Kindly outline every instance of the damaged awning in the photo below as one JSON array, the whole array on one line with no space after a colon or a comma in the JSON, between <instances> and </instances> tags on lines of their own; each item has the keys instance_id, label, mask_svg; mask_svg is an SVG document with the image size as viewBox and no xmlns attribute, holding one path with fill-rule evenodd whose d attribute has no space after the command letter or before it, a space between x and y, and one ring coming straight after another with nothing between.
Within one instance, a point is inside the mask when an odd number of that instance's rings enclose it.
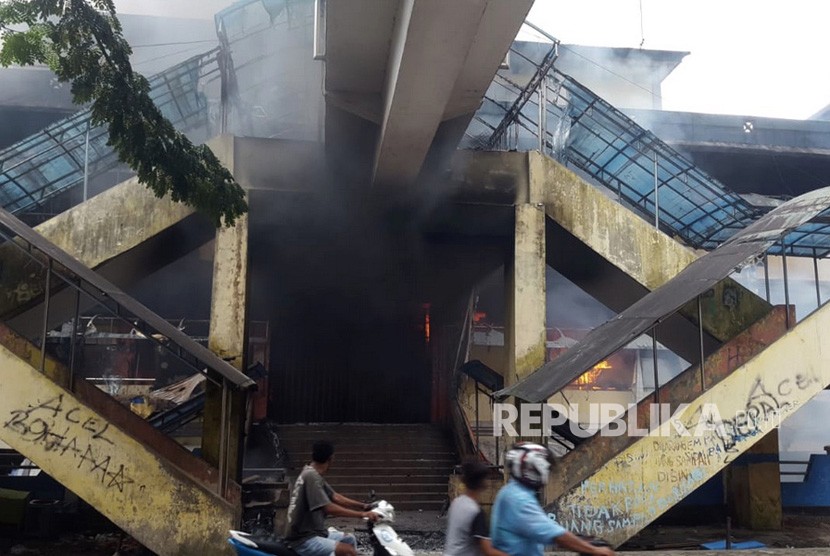
<instances>
[{"instance_id":1,"label":"damaged awning","mask_svg":"<svg viewBox=\"0 0 830 556\"><path fill-rule=\"evenodd\" d=\"M823 188L798 197L780 206L732 237L719 248L700 257L675 277L612 319L595 329L582 340L553 361L545 364L523 380L494 394L498 400L511 396L530 402L543 402L594 366L676 312L683 306L727 277L744 262L762 254L786 233L808 222L830 206L830 188Z\"/></svg>"}]
</instances>

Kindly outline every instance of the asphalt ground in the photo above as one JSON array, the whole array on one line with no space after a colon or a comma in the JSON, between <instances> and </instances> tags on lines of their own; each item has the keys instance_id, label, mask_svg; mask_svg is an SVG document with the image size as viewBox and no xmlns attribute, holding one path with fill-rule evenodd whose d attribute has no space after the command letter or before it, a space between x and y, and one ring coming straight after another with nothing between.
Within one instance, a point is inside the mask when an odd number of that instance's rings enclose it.
<instances>
[{"instance_id":1,"label":"asphalt ground","mask_svg":"<svg viewBox=\"0 0 830 556\"><path fill-rule=\"evenodd\" d=\"M657 547L653 550L621 550L625 556L685 555L712 556L830 556L830 517L812 516L786 517L783 530L758 532L736 529L732 535L735 540L757 540L766 544L769 548L734 551L680 550L668 548L685 543L694 547L697 543L723 539L723 529L715 526L697 527L669 527L651 526L633 540L641 546ZM0 555L29 556L114 556L147 556L147 552L129 538L117 532L80 534L75 532L50 541L25 538L0 530ZM446 519L434 512L398 512L394 528L419 556L439 556L443 548ZM355 519L331 519L326 523L339 529L356 533L360 546L360 553L369 554L367 524ZM568 554L565 552L552 552L549 554Z\"/></svg>"}]
</instances>

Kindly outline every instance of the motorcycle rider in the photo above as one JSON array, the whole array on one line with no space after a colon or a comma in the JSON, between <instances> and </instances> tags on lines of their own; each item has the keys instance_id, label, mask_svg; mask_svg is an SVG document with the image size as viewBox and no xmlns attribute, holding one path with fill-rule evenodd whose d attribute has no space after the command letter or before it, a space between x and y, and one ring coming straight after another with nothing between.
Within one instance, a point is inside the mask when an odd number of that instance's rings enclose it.
<instances>
[{"instance_id":1,"label":"motorcycle rider","mask_svg":"<svg viewBox=\"0 0 830 556\"><path fill-rule=\"evenodd\" d=\"M293 488L288 511L288 524L285 539L289 546L300 556L356 556L356 540L354 536L337 531L327 531L324 525L325 516L364 518L374 522L379 518L378 514L369 511L370 505L359 502L336 493L322 476L329 470L334 454L334 447L329 441L318 441L312 445L312 461L304 467Z\"/></svg>"},{"instance_id":2,"label":"motorcycle rider","mask_svg":"<svg viewBox=\"0 0 830 556\"><path fill-rule=\"evenodd\" d=\"M521 442L514 445L504 458L510 473L510 480L497 494L492 511L492 542L494 547L512 556L543 556L544 546L554 544L565 549L581 553L605 556L614 556L614 551L607 547L594 546L568 531L546 515L535 494L547 481L554 456L546 446L528 442Z\"/></svg>"}]
</instances>

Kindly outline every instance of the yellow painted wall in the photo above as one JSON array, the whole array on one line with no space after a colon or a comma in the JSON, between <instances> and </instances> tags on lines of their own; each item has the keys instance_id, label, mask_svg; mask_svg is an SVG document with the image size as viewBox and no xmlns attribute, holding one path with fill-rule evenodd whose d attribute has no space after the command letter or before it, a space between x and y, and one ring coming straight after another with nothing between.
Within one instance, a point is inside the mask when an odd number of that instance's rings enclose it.
<instances>
[{"instance_id":1,"label":"yellow painted wall","mask_svg":"<svg viewBox=\"0 0 830 556\"><path fill-rule=\"evenodd\" d=\"M70 489L128 533L160 555L228 554L227 530L237 524L236 509L219 497L204 489L171 464L160 459L150 450L82 404L68 391L58 386L4 347L0 348L0 439L30 459L55 479Z\"/></svg>"},{"instance_id":2,"label":"yellow painted wall","mask_svg":"<svg viewBox=\"0 0 830 556\"><path fill-rule=\"evenodd\" d=\"M550 505L558 521L568 528L584 534L598 535L616 544L622 543L702 484L830 384L830 348L823 339L830 326L830 307L826 306L799 324L778 341L699 397L696 401L661 427L622 452L575 488ZM701 436L693 436L700 423ZM682 430L691 431L692 436L682 436Z\"/></svg>"}]
</instances>

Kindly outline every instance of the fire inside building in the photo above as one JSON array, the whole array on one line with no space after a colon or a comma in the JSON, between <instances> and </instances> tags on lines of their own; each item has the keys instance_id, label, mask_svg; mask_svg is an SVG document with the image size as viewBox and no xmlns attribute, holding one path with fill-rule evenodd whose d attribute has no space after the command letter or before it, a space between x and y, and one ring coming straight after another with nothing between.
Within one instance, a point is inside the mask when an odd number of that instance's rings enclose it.
<instances>
[{"instance_id":1,"label":"fire inside building","mask_svg":"<svg viewBox=\"0 0 830 556\"><path fill-rule=\"evenodd\" d=\"M343 450L329 482L343 495L363 499L371 489L401 510L440 511L459 482L453 469L467 457L487 462L498 473L511 438L494 433L495 404L564 403L581 410L539 436L558 456L557 477L543 491L544 503L568 526L620 546L653 523L701 506L748 528L780 529L785 512L830 508L830 439L809 425L827 412L830 365L821 347L830 292L830 193L830 120L801 121L664 112L657 91L688 52L565 45L524 19L534 1L241 0L215 12L196 6L191 13L127 15L122 19L136 68L149 76L154 100L182 133L211 148L246 190L250 212L233 227L215 229L204 215L148 192L107 146L107 134L44 67L0 69L0 316L0 442L0 524L53 535L59 521L41 518L80 499L156 554L222 553L228 530L284 515L288 488L316 439L331 438ZM590 412L591 405L622 405L651 436L602 437L609 420ZM684 436L713 405L719 411L699 437ZM670 419L649 422L650 404L668 404Z\"/></svg>"}]
</instances>

